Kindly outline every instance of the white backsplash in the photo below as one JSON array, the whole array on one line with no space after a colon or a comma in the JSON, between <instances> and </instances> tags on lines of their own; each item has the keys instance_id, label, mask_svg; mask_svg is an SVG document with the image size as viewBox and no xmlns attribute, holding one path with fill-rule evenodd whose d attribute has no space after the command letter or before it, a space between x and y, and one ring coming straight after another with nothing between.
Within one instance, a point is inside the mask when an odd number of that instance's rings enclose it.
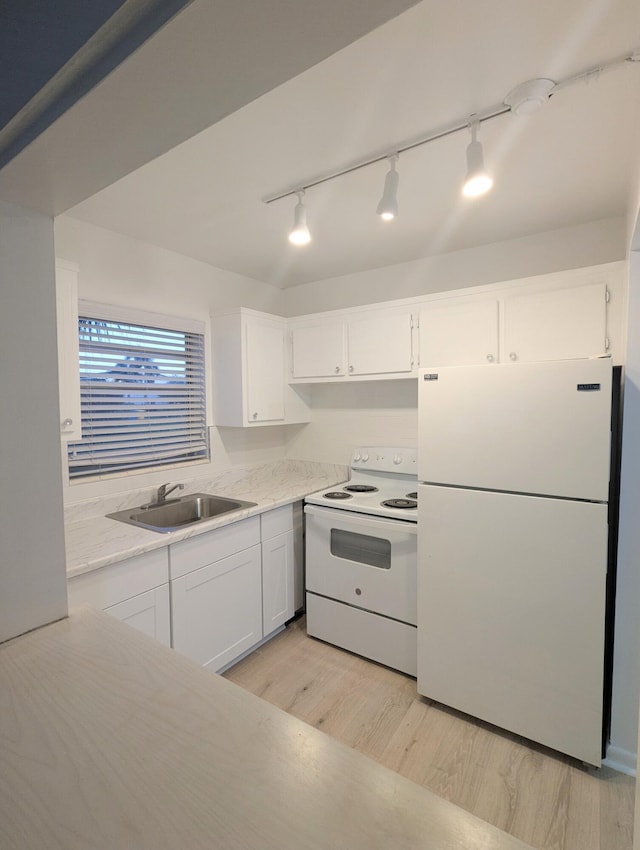
<instances>
[{"instance_id":1,"label":"white backsplash","mask_svg":"<svg viewBox=\"0 0 640 850\"><path fill-rule=\"evenodd\" d=\"M364 445L390 445L402 447L416 447L418 434L417 379L402 380L316 384L311 387L311 422L294 430L289 428L286 453L292 457L302 457L318 462L349 464L353 447Z\"/></svg>"}]
</instances>

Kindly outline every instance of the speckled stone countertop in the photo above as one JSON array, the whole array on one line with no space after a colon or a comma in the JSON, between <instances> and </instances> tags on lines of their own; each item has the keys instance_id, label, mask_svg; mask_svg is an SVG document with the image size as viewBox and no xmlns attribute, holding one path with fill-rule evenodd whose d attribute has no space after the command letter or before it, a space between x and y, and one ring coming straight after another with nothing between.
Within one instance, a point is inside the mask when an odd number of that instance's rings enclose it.
<instances>
[{"instance_id":1,"label":"speckled stone countertop","mask_svg":"<svg viewBox=\"0 0 640 850\"><path fill-rule=\"evenodd\" d=\"M152 493L149 489L69 505L65 511L65 529L67 556L67 577L70 578L145 552L150 551L286 504L301 500L308 494L344 481L348 478L348 467L344 466L292 460L284 460L250 467L233 468L209 479L196 479L187 483L180 495L202 492L254 502L256 506L202 522L190 527L167 533L155 532L107 518L105 514L147 503Z\"/></svg>"}]
</instances>

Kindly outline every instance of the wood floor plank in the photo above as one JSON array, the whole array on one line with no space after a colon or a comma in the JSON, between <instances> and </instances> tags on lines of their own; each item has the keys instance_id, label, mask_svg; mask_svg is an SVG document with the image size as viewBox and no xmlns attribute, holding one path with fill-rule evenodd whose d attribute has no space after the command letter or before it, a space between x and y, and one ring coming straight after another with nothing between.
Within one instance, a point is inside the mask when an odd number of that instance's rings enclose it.
<instances>
[{"instance_id":1,"label":"wood floor plank","mask_svg":"<svg viewBox=\"0 0 640 850\"><path fill-rule=\"evenodd\" d=\"M633 816L635 782L630 778L606 768L599 770L584 767L573 760L419 696L413 679L307 636L304 617L289 625L285 631L225 673L226 677L281 708L534 847L540 850L632 850Z\"/></svg>"}]
</instances>

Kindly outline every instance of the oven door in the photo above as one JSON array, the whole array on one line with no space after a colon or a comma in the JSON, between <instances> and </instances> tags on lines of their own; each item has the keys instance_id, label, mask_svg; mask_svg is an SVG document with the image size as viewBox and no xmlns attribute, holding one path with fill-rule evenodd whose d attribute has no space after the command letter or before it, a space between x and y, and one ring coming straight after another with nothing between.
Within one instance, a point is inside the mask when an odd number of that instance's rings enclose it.
<instances>
[{"instance_id":1,"label":"oven door","mask_svg":"<svg viewBox=\"0 0 640 850\"><path fill-rule=\"evenodd\" d=\"M354 513L344 510L307 505L305 509L306 519L306 590L414 625L416 620L417 527L415 523Z\"/></svg>"}]
</instances>

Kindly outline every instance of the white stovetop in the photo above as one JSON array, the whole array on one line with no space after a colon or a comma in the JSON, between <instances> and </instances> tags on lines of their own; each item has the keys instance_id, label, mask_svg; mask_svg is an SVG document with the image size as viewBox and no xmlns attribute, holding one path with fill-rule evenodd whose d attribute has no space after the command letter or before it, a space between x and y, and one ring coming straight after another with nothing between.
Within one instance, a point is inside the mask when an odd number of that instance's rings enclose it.
<instances>
[{"instance_id":1,"label":"white stovetop","mask_svg":"<svg viewBox=\"0 0 640 850\"><path fill-rule=\"evenodd\" d=\"M417 507L394 507L382 504L389 499L417 502L417 452L416 448L359 447L354 450L351 460L349 481L342 485L325 487L307 496L306 502L324 507L417 523ZM351 485L366 485L376 487L374 492L352 492L345 488ZM331 498L327 493L344 492L349 497L339 499ZM416 493L415 498L409 498L411 493Z\"/></svg>"}]
</instances>

